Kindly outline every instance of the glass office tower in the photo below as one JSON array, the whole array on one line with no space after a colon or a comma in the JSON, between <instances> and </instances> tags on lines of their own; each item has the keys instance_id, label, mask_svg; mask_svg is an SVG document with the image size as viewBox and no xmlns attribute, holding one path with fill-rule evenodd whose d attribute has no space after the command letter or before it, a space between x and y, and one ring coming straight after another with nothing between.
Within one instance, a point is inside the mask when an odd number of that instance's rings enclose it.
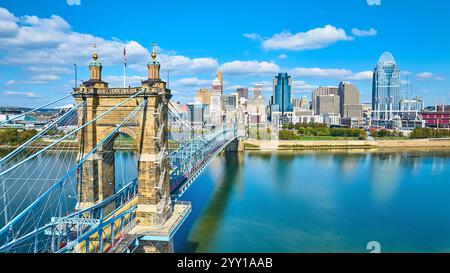
<instances>
[{"instance_id":1,"label":"glass office tower","mask_svg":"<svg viewBox=\"0 0 450 273\"><path fill-rule=\"evenodd\" d=\"M273 112L293 112L293 107L291 103L291 93L292 81L290 76L286 73L278 73L274 80L273 96L272 107Z\"/></svg>"},{"instance_id":2,"label":"glass office tower","mask_svg":"<svg viewBox=\"0 0 450 273\"><path fill-rule=\"evenodd\" d=\"M400 96L400 72L394 59L391 53L385 51L381 56L374 70L373 76L372 95L373 118L377 120L392 120L394 112L399 110Z\"/></svg>"}]
</instances>

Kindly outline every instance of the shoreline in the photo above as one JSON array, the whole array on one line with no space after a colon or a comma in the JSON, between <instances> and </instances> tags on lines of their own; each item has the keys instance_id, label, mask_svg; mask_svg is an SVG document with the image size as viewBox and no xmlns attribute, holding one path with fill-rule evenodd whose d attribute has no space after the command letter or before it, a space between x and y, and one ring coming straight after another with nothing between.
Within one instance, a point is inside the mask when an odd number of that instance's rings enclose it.
<instances>
[{"instance_id":1,"label":"shoreline","mask_svg":"<svg viewBox=\"0 0 450 273\"><path fill-rule=\"evenodd\" d=\"M353 149L375 149L398 148L439 148L450 149L450 139L413 139L409 140L376 140L372 141L364 140L335 140L301 141L279 140L281 141L253 140L244 140L242 146L242 150L247 151L286 151L309 150L320 150Z\"/></svg>"}]
</instances>

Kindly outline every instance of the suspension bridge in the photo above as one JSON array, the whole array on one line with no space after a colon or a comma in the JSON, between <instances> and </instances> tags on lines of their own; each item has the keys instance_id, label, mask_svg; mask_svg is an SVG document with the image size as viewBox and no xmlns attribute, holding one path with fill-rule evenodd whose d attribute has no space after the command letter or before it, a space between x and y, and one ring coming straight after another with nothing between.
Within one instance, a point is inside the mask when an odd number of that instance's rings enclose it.
<instances>
[{"instance_id":1,"label":"suspension bridge","mask_svg":"<svg viewBox=\"0 0 450 273\"><path fill-rule=\"evenodd\" d=\"M213 158L225 150L233 151L237 149L237 137L236 122L225 122L220 125L201 128L194 128L170 101L172 95L165 82L160 79L160 65L156 60L156 53L152 52L152 59L148 64L148 78L139 87L111 88L101 78L102 66L94 49L93 60L90 64L90 79L74 89L71 94L0 123L0 127L20 117L72 97L76 100L73 107L62 110L52 117L49 123L33 137L0 159L0 252L100 253L115 252L173 252L173 237L191 211L191 203L178 200ZM126 165L118 153L127 154L129 161ZM58 128L71 124L71 130L62 131Z\"/></svg>"}]
</instances>

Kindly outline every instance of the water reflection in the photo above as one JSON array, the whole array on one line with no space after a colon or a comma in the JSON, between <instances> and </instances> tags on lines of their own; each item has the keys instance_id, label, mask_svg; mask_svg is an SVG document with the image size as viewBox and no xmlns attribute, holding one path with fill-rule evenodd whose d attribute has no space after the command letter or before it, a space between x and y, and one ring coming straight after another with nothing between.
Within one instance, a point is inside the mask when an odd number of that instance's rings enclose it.
<instances>
[{"instance_id":1,"label":"water reflection","mask_svg":"<svg viewBox=\"0 0 450 273\"><path fill-rule=\"evenodd\" d=\"M224 163L226 167L224 171L224 175L217 182L217 188L212 194L211 198L202 213L208 217L200 217L193 227L193 231L186 244L181 251L186 252L209 252L213 244L218 229L220 228L224 213L228 203L228 200L233 189L239 181L240 169L242 165L239 161L239 154L233 153L224 153Z\"/></svg>"},{"instance_id":2,"label":"water reflection","mask_svg":"<svg viewBox=\"0 0 450 273\"><path fill-rule=\"evenodd\" d=\"M450 174L450 169L444 167L450 163L450 151L437 149L411 149L383 150L365 150L308 151L288 152L244 152L234 159L220 157L214 160L219 179L211 178L211 172L207 170L191 188L185 199L193 202L193 215L181 231L182 236L176 236L177 251L200 252L260 252L264 251L279 252L366 252L365 245L371 240L381 241L385 252L438 252L450 249L450 239L442 241L450 227L450 204L447 197L450 193L450 186L446 182Z\"/></svg>"}]
</instances>

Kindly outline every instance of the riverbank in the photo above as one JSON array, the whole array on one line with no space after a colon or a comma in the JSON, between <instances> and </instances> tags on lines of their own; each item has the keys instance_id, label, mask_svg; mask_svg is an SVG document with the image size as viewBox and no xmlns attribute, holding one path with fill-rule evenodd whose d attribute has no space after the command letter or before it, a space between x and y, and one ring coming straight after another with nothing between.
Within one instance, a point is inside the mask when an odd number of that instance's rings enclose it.
<instances>
[{"instance_id":1,"label":"riverbank","mask_svg":"<svg viewBox=\"0 0 450 273\"><path fill-rule=\"evenodd\" d=\"M334 149L362 149L385 148L445 148L450 149L450 139L408 139L404 140L376 140L372 141L364 140L328 140L306 141L281 141L273 140L269 141L265 140L245 140L243 144L244 150L253 151L266 151L289 150Z\"/></svg>"}]
</instances>

